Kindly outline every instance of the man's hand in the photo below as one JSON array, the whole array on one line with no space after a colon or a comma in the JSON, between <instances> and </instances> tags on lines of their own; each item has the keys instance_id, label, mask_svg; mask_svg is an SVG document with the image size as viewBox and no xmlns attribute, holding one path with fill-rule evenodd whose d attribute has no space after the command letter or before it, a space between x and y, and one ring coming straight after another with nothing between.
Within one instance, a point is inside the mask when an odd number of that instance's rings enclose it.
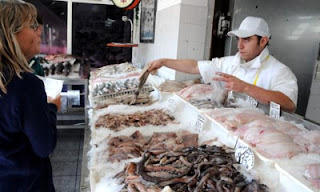
<instances>
[{"instance_id":1,"label":"man's hand","mask_svg":"<svg viewBox=\"0 0 320 192\"><path fill-rule=\"evenodd\" d=\"M289 112L294 112L295 110L295 105L291 99L283 93L278 91L267 90L257 86L250 84L247 83L241 80L234 76L223 73L217 73L218 77L214 77L213 80L222 81L226 83L225 88L230 91L232 91L244 93L254 98L260 102L266 104L270 104L271 101L280 104L281 108Z\"/></svg>"},{"instance_id":2,"label":"man's hand","mask_svg":"<svg viewBox=\"0 0 320 192\"><path fill-rule=\"evenodd\" d=\"M226 83L224 87L229 91L242 92L246 92L247 90L250 86L249 84L241 80L234 76L224 73L219 72L215 74L219 75L217 76L219 77L214 77L213 80L220 81L222 81Z\"/></svg>"},{"instance_id":3,"label":"man's hand","mask_svg":"<svg viewBox=\"0 0 320 192\"><path fill-rule=\"evenodd\" d=\"M155 60L147 64L148 68L148 72L149 70L153 75L156 71L157 70L163 66L164 66L165 59L158 59L156 60Z\"/></svg>"}]
</instances>

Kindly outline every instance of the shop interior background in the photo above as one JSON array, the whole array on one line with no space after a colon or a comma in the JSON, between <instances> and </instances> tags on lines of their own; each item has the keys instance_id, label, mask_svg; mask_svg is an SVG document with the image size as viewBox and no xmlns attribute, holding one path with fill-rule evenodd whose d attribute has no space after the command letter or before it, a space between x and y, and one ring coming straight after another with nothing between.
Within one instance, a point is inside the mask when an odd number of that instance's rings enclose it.
<instances>
[{"instance_id":1,"label":"shop interior background","mask_svg":"<svg viewBox=\"0 0 320 192\"><path fill-rule=\"evenodd\" d=\"M215 19L219 10L214 8L223 1L227 2L231 21L231 27L237 27L243 18L248 15L264 17L269 23L272 35L269 48L271 53L278 59L290 67L298 78L299 92L298 107L296 113L312 120L317 120L320 107L319 101L320 97L319 75L317 76L319 48L320 32L320 1L312 0L306 2L299 0L285 0L280 2L275 0L264 1L256 0L202 0L195 2L184 0L180 3L158 0L154 43L140 43L138 48L107 48L106 44L113 41L130 42L130 23L121 21L121 16L126 15L134 20L134 11L126 11L116 8L109 0L97 1L74 1L26 0L37 6L40 14L46 23L43 35L42 53L68 53L83 57L91 61L93 66L97 67L113 63L118 63L124 61L132 61L142 66L153 59L164 57L176 58L211 59L213 47L212 42L215 35L217 23ZM233 55L236 51L235 39L226 37L224 45L224 55ZM68 10L73 10L70 17ZM139 31L138 23L135 30ZM178 73L173 74L177 77Z\"/></svg>"}]
</instances>

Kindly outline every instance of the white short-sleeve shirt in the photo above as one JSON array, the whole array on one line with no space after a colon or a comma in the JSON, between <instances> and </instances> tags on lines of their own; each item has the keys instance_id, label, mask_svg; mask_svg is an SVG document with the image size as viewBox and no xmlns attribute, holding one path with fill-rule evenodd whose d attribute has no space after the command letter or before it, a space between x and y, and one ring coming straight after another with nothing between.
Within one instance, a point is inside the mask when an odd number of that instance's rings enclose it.
<instances>
[{"instance_id":1,"label":"white short-sleeve shirt","mask_svg":"<svg viewBox=\"0 0 320 192\"><path fill-rule=\"evenodd\" d=\"M246 63L240 59L240 54L238 53L234 56L230 56L219 58L213 58L212 61L198 61L198 68L203 79L207 84L215 76L215 72L221 72L229 74L235 76L240 79L248 83L253 84L256 79L256 86L269 90L282 92L286 95L297 105L298 89L297 80L291 69L279 61L269 54L268 48L265 48L258 57Z\"/></svg>"}]
</instances>

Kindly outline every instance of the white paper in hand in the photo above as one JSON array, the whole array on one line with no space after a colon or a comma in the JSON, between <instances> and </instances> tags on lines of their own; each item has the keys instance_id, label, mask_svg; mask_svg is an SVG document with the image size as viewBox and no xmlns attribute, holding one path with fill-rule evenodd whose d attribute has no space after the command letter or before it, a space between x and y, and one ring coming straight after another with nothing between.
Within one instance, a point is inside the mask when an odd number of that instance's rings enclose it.
<instances>
[{"instance_id":1,"label":"white paper in hand","mask_svg":"<svg viewBox=\"0 0 320 192\"><path fill-rule=\"evenodd\" d=\"M43 81L45 87L45 91L47 95L53 98L55 98L61 93L63 85L63 80L59 80L45 77L37 76L37 77Z\"/></svg>"}]
</instances>

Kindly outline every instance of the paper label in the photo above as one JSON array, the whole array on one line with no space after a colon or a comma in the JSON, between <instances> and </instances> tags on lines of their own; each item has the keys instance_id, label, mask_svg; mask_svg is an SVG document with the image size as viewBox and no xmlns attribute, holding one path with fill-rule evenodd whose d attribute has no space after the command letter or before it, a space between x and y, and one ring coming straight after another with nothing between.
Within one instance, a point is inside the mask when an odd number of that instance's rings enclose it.
<instances>
[{"instance_id":1,"label":"paper label","mask_svg":"<svg viewBox=\"0 0 320 192\"><path fill-rule=\"evenodd\" d=\"M272 102L270 102L270 109L269 116L275 118L275 119L279 119L280 117L280 105L276 103Z\"/></svg>"},{"instance_id":2,"label":"paper label","mask_svg":"<svg viewBox=\"0 0 320 192\"><path fill-rule=\"evenodd\" d=\"M249 96L246 98L246 101L250 103L252 107L253 106L255 109L258 105L258 101L253 98Z\"/></svg>"},{"instance_id":3,"label":"paper label","mask_svg":"<svg viewBox=\"0 0 320 192\"><path fill-rule=\"evenodd\" d=\"M195 130L199 132L201 132L202 131L205 120L205 117L201 116L203 115L198 114L198 116L195 126Z\"/></svg>"},{"instance_id":4,"label":"paper label","mask_svg":"<svg viewBox=\"0 0 320 192\"><path fill-rule=\"evenodd\" d=\"M170 112L174 112L176 109L176 104L174 100L173 99L169 99L168 102L168 111Z\"/></svg>"},{"instance_id":5,"label":"paper label","mask_svg":"<svg viewBox=\"0 0 320 192\"><path fill-rule=\"evenodd\" d=\"M252 150L252 149L247 146L241 145L237 145L235 152L235 157L238 162L243 166L244 166L246 170L249 170L253 168L254 166L255 160L255 156Z\"/></svg>"}]
</instances>

